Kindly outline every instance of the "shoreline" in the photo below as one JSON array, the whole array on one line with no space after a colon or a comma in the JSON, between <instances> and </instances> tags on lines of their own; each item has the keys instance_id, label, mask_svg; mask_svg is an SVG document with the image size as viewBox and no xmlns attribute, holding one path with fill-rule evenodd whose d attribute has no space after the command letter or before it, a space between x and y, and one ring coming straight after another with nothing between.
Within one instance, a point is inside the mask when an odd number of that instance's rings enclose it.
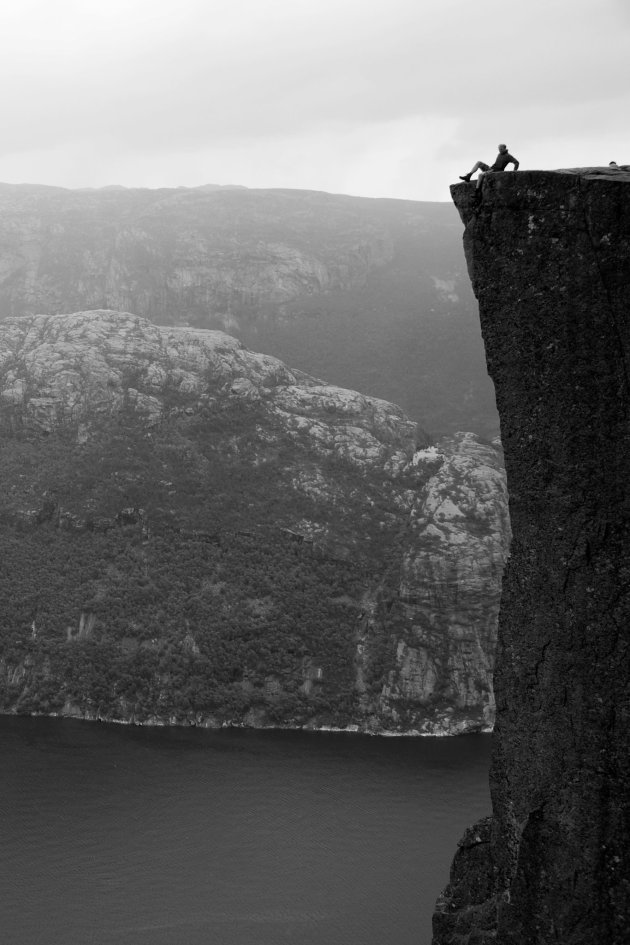
<instances>
[{"instance_id":1,"label":"shoreline","mask_svg":"<svg viewBox=\"0 0 630 945\"><path fill-rule=\"evenodd\" d=\"M143 720L117 718L68 712L40 713L22 713L15 711L0 710L0 716L19 718L36 718L69 719L74 721L148 728L168 728L195 729L211 731L231 730L302 732L308 734L342 734L389 738L445 738L465 735L492 734L493 727L486 725L468 728L463 722L453 726L452 731L436 725L430 730L411 729L404 731L384 729L380 730L363 728L354 723L344 727L328 725L298 725L250 724L240 721L220 721L208 718L202 721L166 721L158 718Z\"/></svg>"}]
</instances>

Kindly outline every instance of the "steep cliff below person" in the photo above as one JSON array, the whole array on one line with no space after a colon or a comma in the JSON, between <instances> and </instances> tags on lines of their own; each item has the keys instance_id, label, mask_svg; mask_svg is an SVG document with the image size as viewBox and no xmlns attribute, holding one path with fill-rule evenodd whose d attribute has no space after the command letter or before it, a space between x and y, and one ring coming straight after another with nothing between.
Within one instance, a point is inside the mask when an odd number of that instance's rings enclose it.
<instances>
[{"instance_id":1,"label":"steep cliff below person","mask_svg":"<svg viewBox=\"0 0 630 945\"><path fill-rule=\"evenodd\" d=\"M479 301L489 372L495 383L506 462L513 540L503 582L495 679L497 714L491 775L492 817L470 828L459 845L448 886L434 916L434 945L547 945L623 945L630 937L630 666L628 659L630 616L630 426L630 167L619 169L595 168L489 176L484 182L482 203L475 203L472 184L453 185L452 194L465 226L464 242L472 285Z\"/></svg>"},{"instance_id":2,"label":"steep cliff below person","mask_svg":"<svg viewBox=\"0 0 630 945\"><path fill-rule=\"evenodd\" d=\"M0 325L0 553L3 563L0 606L0 710L167 724L338 727L369 731L452 733L489 728L493 719L491 676L501 573L510 536L501 448L466 433L432 442L395 405L325 383L247 348L221 331L159 327L128 313L97 311L65 315L10 318Z\"/></svg>"}]
</instances>

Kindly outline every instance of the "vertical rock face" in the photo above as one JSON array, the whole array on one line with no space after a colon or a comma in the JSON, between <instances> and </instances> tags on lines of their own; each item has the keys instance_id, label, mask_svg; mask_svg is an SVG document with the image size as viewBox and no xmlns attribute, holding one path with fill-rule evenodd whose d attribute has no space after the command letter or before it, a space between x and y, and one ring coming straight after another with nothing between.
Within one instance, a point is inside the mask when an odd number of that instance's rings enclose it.
<instances>
[{"instance_id":1,"label":"vertical rock face","mask_svg":"<svg viewBox=\"0 0 630 945\"><path fill-rule=\"evenodd\" d=\"M384 701L395 713L398 700L410 699L428 703L441 697L448 701L443 731L457 732L457 718L466 719L472 708L482 704L483 721L489 731L495 718L492 690L492 667L502 574L510 539L510 526L505 491L505 479L499 456L472 433L459 433L415 454L414 464L431 468L433 473L414 505L410 519L410 532L415 542L401 562L400 598L411 623L411 633L398 642L396 667L383 693ZM460 731L470 730L467 720Z\"/></svg>"},{"instance_id":2,"label":"vertical rock face","mask_svg":"<svg viewBox=\"0 0 630 945\"><path fill-rule=\"evenodd\" d=\"M497 712L491 782L493 817L471 828L460 843L448 886L434 915L434 943L620 945L630 936L630 725L629 649L630 577L630 388L630 172L593 169L491 175L479 194L472 185L455 185L451 192L466 228L464 242L473 288L478 298L489 372L495 383L507 472L513 540L503 582L495 681Z\"/></svg>"}]
</instances>

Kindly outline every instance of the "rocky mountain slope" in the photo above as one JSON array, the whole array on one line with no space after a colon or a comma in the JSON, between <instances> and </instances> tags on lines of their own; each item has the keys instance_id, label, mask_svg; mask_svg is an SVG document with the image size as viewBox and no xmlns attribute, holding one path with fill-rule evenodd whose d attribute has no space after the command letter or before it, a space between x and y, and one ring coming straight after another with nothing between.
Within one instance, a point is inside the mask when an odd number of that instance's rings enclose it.
<instances>
[{"instance_id":1,"label":"rocky mountain slope","mask_svg":"<svg viewBox=\"0 0 630 945\"><path fill-rule=\"evenodd\" d=\"M227 330L255 350L266 352L332 383L399 403L408 414L436 435L469 429L492 439L498 429L493 390L487 376L480 337L477 307L466 277L457 216L451 204L368 199L306 191L227 189L128 190L121 188L86 191L1 184L0 189L0 318L23 314L58 313L101 308L133 312L155 323Z\"/></svg>"},{"instance_id":2,"label":"rocky mountain slope","mask_svg":"<svg viewBox=\"0 0 630 945\"><path fill-rule=\"evenodd\" d=\"M170 723L337 726L369 731L457 732L489 726L493 711L490 679L501 573L510 535L500 449L471 434L457 434L432 442L393 404L322 382L267 355L254 353L223 331L157 326L135 315L107 310L70 314L9 317L0 326L0 505L2 556L5 572L0 609L0 699L4 711L74 714L87 717Z\"/></svg>"},{"instance_id":3,"label":"rocky mountain slope","mask_svg":"<svg viewBox=\"0 0 630 945\"><path fill-rule=\"evenodd\" d=\"M438 903L434 924L434 945L557 943L561 945L621 945L630 939L630 678L630 544L628 486L630 478L630 165L620 169L600 168L490 175L479 194L471 184L451 188L465 227L465 246L473 286L479 301L489 369L496 385L506 463L514 537L503 583L495 679L497 710L491 778L493 817L468 830L455 857L450 885Z\"/></svg>"}]
</instances>

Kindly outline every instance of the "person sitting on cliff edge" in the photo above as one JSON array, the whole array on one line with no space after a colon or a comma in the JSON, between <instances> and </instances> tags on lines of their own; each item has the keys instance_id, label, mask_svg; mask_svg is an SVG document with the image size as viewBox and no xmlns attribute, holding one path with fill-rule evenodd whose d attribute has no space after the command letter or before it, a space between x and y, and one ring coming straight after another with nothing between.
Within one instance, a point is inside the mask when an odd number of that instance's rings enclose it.
<instances>
[{"instance_id":1,"label":"person sitting on cliff edge","mask_svg":"<svg viewBox=\"0 0 630 945\"><path fill-rule=\"evenodd\" d=\"M486 173L503 172L509 163L514 165L514 171L518 170L519 165L519 161L509 153L505 144L498 144L498 154L493 165L489 165L481 161L476 162L471 171L467 174L460 176L460 180L467 182L471 180L472 175L478 171L481 172L477 181L477 189L481 186L483 178Z\"/></svg>"}]
</instances>

